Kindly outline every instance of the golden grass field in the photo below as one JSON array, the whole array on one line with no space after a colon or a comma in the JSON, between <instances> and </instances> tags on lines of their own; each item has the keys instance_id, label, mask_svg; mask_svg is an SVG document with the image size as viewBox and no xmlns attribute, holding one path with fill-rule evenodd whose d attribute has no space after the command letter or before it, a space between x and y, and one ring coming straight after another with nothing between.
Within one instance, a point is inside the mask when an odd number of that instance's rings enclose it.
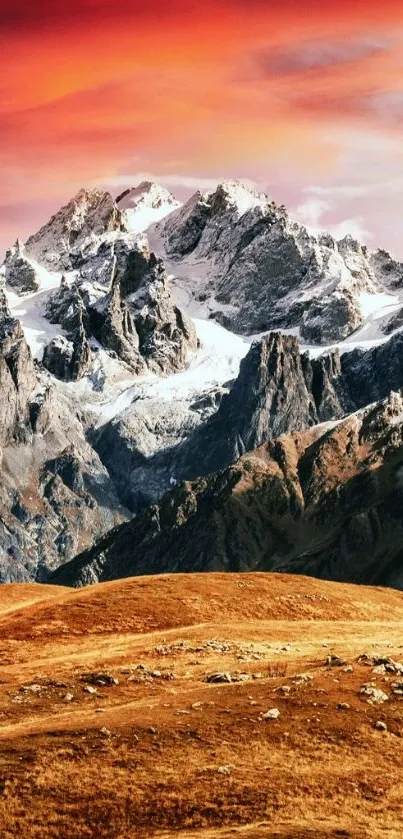
<instances>
[{"instance_id":1,"label":"golden grass field","mask_svg":"<svg viewBox=\"0 0 403 839\"><path fill-rule=\"evenodd\" d=\"M121 839L148 836L184 839L286 839L341 839L400 839L403 835L403 697L391 691L397 676L373 673L373 667L356 660L362 653L403 661L403 593L272 574L197 574L138 578L103 584L77 591L31 584L0 587L0 837L4 839ZM359 691L369 681L390 696L382 705L369 705ZM206 683L206 676L216 671L244 680L227 683ZM346 659L340 667L325 663L329 654ZM103 673L119 684L93 685ZM276 720L262 716L275 707L281 713ZM377 730L375 723L385 722L388 730Z\"/></svg>"}]
</instances>

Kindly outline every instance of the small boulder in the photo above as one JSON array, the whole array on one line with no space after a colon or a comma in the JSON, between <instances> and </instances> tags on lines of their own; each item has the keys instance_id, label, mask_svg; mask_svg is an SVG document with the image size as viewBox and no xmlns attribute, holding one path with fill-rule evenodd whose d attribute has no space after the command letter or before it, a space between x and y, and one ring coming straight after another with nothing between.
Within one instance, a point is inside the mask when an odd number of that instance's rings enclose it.
<instances>
[{"instance_id":1,"label":"small boulder","mask_svg":"<svg viewBox=\"0 0 403 839\"><path fill-rule=\"evenodd\" d=\"M209 683L231 683L232 679L231 675L227 672L223 672L214 672L207 675L205 681Z\"/></svg>"},{"instance_id":2,"label":"small boulder","mask_svg":"<svg viewBox=\"0 0 403 839\"><path fill-rule=\"evenodd\" d=\"M388 700L389 698L388 694L377 688L371 684L367 684L362 686L360 693L361 696L366 697L365 701L369 704L381 704Z\"/></svg>"},{"instance_id":3,"label":"small boulder","mask_svg":"<svg viewBox=\"0 0 403 839\"><path fill-rule=\"evenodd\" d=\"M279 718L280 716L280 712L278 708L274 708L270 709L262 715L262 719L268 719L275 720Z\"/></svg>"}]
</instances>

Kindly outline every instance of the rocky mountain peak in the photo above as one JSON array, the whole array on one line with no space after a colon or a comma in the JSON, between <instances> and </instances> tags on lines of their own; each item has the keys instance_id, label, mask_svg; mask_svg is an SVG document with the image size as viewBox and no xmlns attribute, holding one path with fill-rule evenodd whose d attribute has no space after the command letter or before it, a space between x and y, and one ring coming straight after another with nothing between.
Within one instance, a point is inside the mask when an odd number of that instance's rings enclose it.
<instances>
[{"instance_id":1,"label":"rocky mountain peak","mask_svg":"<svg viewBox=\"0 0 403 839\"><path fill-rule=\"evenodd\" d=\"M56 271L68 270L72 268L71 253L79 251L99 236L108 232L125 230L122 216L110 194L96 189L81 189L74 198L63 207L35 234L28 238L25 247L27 255L38 262L49 270Z\"/></svg>"},{"instance_id":2,"label":"rocky mountain peak","mask_svg":"<svg viewBox=\"0 0 403 839\"><path fill-rule=\"evenodd\" d=\"M115 199L117 205L120 210L125 210L137 207L143 205L155 209L157 209L164 204L169 204L173 207L178 207L179 203L173 194L171 193L161 185L153 181L143 181L135 187L130 187L123 192Z\"/></svg>"},{"instance_id":3,"label":"rocky mountain peak","mask_svg":"<svg viewBox=\"0 0 403 839\"><path fill-rule=\"evenodd\" d=\"M210 204L213 215L217 213L224 212L230 210L235 210L240 216L255 207L264 207L270 203L268 196L251 186L247 185L240 181L225 181L217 185L216 191L204 194L204 199Z\"/></svg>"}]
</instances>

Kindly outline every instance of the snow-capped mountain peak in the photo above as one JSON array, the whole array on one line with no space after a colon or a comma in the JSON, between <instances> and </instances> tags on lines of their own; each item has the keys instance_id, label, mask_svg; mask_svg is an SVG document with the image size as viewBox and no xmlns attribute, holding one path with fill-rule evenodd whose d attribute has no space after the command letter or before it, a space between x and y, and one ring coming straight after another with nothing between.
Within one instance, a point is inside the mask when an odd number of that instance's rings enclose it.
<instances>
[{"instance_id":1,"label":"snow-capped mountain peak","mask_svg":"<svg viewBox=\"0 0 403 839\"><path fill-rule=\"evenodd\" d=\"M173 211L181 206L180 202L167 190L163 186L152 181L144 181L134 187L128 188L116 198L116 204L123 217L125 225L131 232L142 232L153 223L159 221Z\"/></svg>"},{"instance_id":2,"label":"snow-capped mountain peak","mask_svg":"<svg viewBox=\"0 0 403 839\"><path fill-rule=\"evenodd\" d=\"M218 184L216 190L212 193L206 194L202 197L214 206L221 206L225 209L234 208L240 216L252 209L256 207L266 207L269 203L269 197L264 193L259 191L253 187L236 180L233 181L229 180Z\"/></svg>"},{"instance_id":3,"label":"snow-capped mountain peak","mask_svg":"<svg viewBox=\"0 0 403 839\"><path fill-rule=\"evenodd\" d=\"M68 270L71 266L71 260L70 256L72 251L84 246L87 241L110 231L122 229L122 217L112 197L109 192L103 192L96 189L81 189L76 196L72 199L55 214L51 218L40 230L29 238L25 245L27 255L44 266L49 270Z\"/></svg>"}]
</instances>

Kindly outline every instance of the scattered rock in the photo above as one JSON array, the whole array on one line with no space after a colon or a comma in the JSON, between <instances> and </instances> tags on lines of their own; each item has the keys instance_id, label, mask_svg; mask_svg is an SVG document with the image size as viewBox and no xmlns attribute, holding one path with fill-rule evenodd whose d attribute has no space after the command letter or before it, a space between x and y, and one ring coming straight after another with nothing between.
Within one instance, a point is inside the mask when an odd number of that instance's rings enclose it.
<instances>
[{"instance_id":1,"label":"scattered rock","mask_svg":"<svg viewBox=\"0 0 403 839\"><path fill-rule=\"evenodd\" d=\"M374 726L375 728L376 729L380 731L387 731L387 724L383 721L382 721L378 720L380 721L376 721Z\"/></svg>"},{"instance_id":2,"label":"scattered rock","mask_svg":"<svg viewBox=\"0 0 403 839\"><path fill-rule=\"evenodd\" d=\"M387 672L397 675L403 675L403 663L397 662L388 656L373 656L366 654L364 654L358 658L358 662L374 668L373 671L376 674L381 675Z\"/></svg>"},{"instance_id":3,"label":"scattered rock","mask_svg":"<svg viewBox=\"0 0 403 839\"><path fill-rule=\"evenodd\" d=\"M372 684L363 685L360 691L360 696L367 697L365 701L369 704L381 704L388 700L389 698L388 694L377 688Z\"/></svg>"},{"instance_id":4,"label":"scattered rock","mask_svg":"<svg viewBox=\"0 0 403 839\"><path fill-rule=\"evenodd\" d=\"M103 736L107 737L111 737L112 735L110 730L105 727L100 728L100 732Z\"/></svg>"},{"instance_id":5,"label":"scattered rock","mask_svg":"<svg viewBox=\"0 0 403 839\"><path fill-rule=\"evenodd\" d=\"M221 774L228 775L230 775L232 770L235 767L232 765L224 765L226 766L222 766L218 767L217 772Z\"/></svg>"},{"instance_id":6,"label":"scattered rock","mask_svg":"<svg viewBox=\"0 0 403 839\"><path fill-rule=\"evenodd\" d=\"M351 706L346 702L342 702L337 704L337 709L342 710L349 710Z\"/></svg>"},{"instance_id":7,"label":"scattered rock","mask_svg":"<svg viewBox=\"0 0 403 839\"><path fill-rule=\"evenodd\" d=\"M313 681L313 677L311 674L305 673L301 673L293 677L293 682L298 685L299 684L308 683L306 682Z\"/></svg>"},{"instance_id":8,"label":"scattered rock","mask_svg":"<svg viewBox=\"0 0 403 839\"><path fill-rule=\"evenodd\" d=\"M232 679L231 674L227 672L214 672L206 676L205 681L209 683L231 683Z\"/></svg>"},{"instance_id":9,"label":"scattered rock","mask_svg":"<svg viewBox=\"0 0 403 839\"><path fill-rule=\"evenodd\" d=\"M332 654L326 657L326 664L332 667L341 667L346 665L347 664L346 660L341 658L336 655Z\"/></svg>"},{"instance_id":10,"label":"scattered rock","mask_svg":"<svg viewBox=\"0 0 403 839\"><path fill-rule=\"evenodd\" d=\"M86 692L92 695L97 694L97 688L93 686L89 685L85 685L83 689Z\"/></svg>"},{"instance_id":11,"label":"scattered rock","mask_svg":"<svg viewBox=\"0 0 403 839\"><path fill-rule=\"evenodd\" d=\"M74 697L75 696L71 693L64 694L63 701L68 702L69 702L73 701Z\"/></svg>"},{"instance_id":12,"label":"scattered rock","mask_svg":"<svg viewBox=\"0 0 403 839\"><path fill-rule=\"evenodd\" d=\"M119 685L119 679L107 673L91 673L82 676L81 680L86 682L88 684L98 686L110 686Z\"/></svg>"},{"instance_id":13,"label":"scattered rock","mask_svg":"<svg viewBox=\"0 0 403 839\"><path fill-rule=\"evenodd\" d=\"M393 683L392 682L391 689L392 693L397 696L403 696L403 681L397 681Z\"/></svg>"},{"instance_id":14,"label":"scattered rock","mask_svg":"<svg viewBox=\"0 0 403 839\"><path fill-rule=\"evenodd\" d=\"M20 687L20 691L22 692L29 693L27 692L34 693L39 693L43 690L43 686L35 683L34 684L24 685Z\"/></svg>"},{"instance_id":15,"label":"scattered rock","mask_svg":"<svg viewBox=\"0 0 403 839\"><path fill-rule=\"evenodd\" d=\"M262 719L271 719L275 720L279 718L280 717L280 713L279 709L275 708L271 708L273 709L270 709L262 715Z\"/></svg>"}]
</instances>

